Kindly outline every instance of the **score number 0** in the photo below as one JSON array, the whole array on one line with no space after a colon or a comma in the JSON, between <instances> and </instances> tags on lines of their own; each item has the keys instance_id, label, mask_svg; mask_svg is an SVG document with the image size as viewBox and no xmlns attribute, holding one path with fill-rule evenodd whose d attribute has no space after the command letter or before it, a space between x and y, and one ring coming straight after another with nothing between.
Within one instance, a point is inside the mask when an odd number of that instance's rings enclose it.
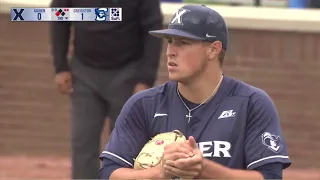
<instances>
[{"instance_id":1,"label":"score number 0","mask_svg":"<svg viewBox=\"0 0 320 180\"><path fill-rule=\"evenodd\" d=\"M37 19L40 20L41 20L42 16L42 14L41 13L37 13Z\"/></svg>"}]
</instances>

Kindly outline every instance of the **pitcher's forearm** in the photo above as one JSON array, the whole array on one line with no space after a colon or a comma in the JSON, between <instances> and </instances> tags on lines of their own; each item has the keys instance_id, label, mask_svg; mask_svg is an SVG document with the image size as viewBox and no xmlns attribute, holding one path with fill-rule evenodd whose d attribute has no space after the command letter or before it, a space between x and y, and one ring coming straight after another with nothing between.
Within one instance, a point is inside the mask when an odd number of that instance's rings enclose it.
<instances>
[{"instance_id":1,"label":"pitcher's forearm","mask_svg":"<svg viewBox=\"0 0 320 180\"><path fill-rule=\"evenodd\" d=\"M248 179L257 180L261 180L265 179L263 178L262 174L257 171L241 170L232 169L228 168L216 163L212 162L208 160L204 160L204 169L201 174L196 178L201 179Z\"/></svg>"},{"instance_id":2,"label":"pitcher's forearm","mask_svg":"<svg viewBox=\"0 0 320 180\"><path fill-rule=\"evenodd\" d=\"M160 173L160 169L158 168L152 168L140 170L133 169L127 168L119 168L112 172L109 179L161 179Z\"/></svg>"}]
</instances>

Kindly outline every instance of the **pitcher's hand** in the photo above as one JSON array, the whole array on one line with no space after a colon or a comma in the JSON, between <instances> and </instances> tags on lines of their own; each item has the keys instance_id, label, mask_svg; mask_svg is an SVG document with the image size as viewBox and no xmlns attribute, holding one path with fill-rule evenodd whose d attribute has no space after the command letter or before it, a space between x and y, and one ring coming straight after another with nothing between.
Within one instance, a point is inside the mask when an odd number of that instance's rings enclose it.
<instances>
[{"instance_id":1,"label":"pitcher's hand","mask_svg":"<svg viewBox=\"0 0 320 180\"><path fill-rule=\"evenodd\" d=\"M168 168L165 167L168 166L168 162L175 162L179 160L180 159L187 159L194 156L193 150L194 149L189 146L183 145L186 143L175 142L165 146L161 163L162 169L161 174L162 172L162 177L166 179L171 178L176 176L176 174L172 173L174 171L168 171Z\"/></svg>"},{"instance_id":2,"label":"pitcher's hand","mask_svg":"<svg viewBox=\"0 0 320 180\"><path fill-rule=\"evenodd\" d=\"M196 177L202 172L203 168L203 159L201 151L198 148L195 140L194 137L190 136L189 139L181 146L187 149L191 149L194 154L192 157L182 158L181 158L174 160L169 160L165 161L164 169L169 173L177 177L179 177L185 179L192 179Z\"/></svg>"}]
</instances>

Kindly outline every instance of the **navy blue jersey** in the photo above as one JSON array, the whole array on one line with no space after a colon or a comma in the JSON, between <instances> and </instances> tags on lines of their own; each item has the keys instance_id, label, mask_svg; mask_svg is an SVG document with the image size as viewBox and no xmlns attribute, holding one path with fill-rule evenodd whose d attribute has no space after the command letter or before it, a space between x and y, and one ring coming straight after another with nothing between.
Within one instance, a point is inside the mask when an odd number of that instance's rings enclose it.
<instances>
[{"instance_id":1,"label":"navy blue jersey","mask_svg":"<svg viewBox=\"0 0 320 180\"><path fill-rule=\"evenodd\" d=\"M148 140L157 134L174 130L180 130L186 137L190 136L194 136L204 157L228 167L239 169L254 169L260 166L270 163L279 162L283 164L283 168L287 168L291 163L289 159L285 142L283 138L276 108L269 96L262 90L226 76L224 76L223 80L215 96L208 102L192 112L190 122L188 122L188 111L177 94L177 83L172 81L167 82L163 84L136 94L131 97L124 106L117 120L115 128L111 134L109 141L100 157L101 159L108 158L113 161L124 167L132 168L136 157ZM189 109L197 105L188 102Z\"/></svg>"}]
</instances>

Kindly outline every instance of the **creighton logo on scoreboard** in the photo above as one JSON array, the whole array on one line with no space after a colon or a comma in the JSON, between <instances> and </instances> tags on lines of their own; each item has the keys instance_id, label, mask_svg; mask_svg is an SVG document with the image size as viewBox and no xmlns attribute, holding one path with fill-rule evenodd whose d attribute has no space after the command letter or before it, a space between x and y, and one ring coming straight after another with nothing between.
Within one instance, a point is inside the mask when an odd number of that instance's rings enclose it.
<instances>
[{"instance_id":1,"label":"creighton logo on scoreboard","mask_svg":"<svg viewBox=\"0 0 320 180\"><path fill-rule=\"evenodd\" d=\"M69 13L69 8L52 8L51 11L51 15L52 19L50 20L55 21L69 21L70 11Z\"/></svg>"},{"instance_id":2,"label":"creighton logo on scoreboard","mask_svg":"<svg viewBox=\"0 0 320 180\"><path fill-rule=\"evenodd\" d=\"M109 16L109 9L107 8L96 8L95 11L95 20L98 21L108 21L110 17Z\"/></svg>"}]
</instances>

